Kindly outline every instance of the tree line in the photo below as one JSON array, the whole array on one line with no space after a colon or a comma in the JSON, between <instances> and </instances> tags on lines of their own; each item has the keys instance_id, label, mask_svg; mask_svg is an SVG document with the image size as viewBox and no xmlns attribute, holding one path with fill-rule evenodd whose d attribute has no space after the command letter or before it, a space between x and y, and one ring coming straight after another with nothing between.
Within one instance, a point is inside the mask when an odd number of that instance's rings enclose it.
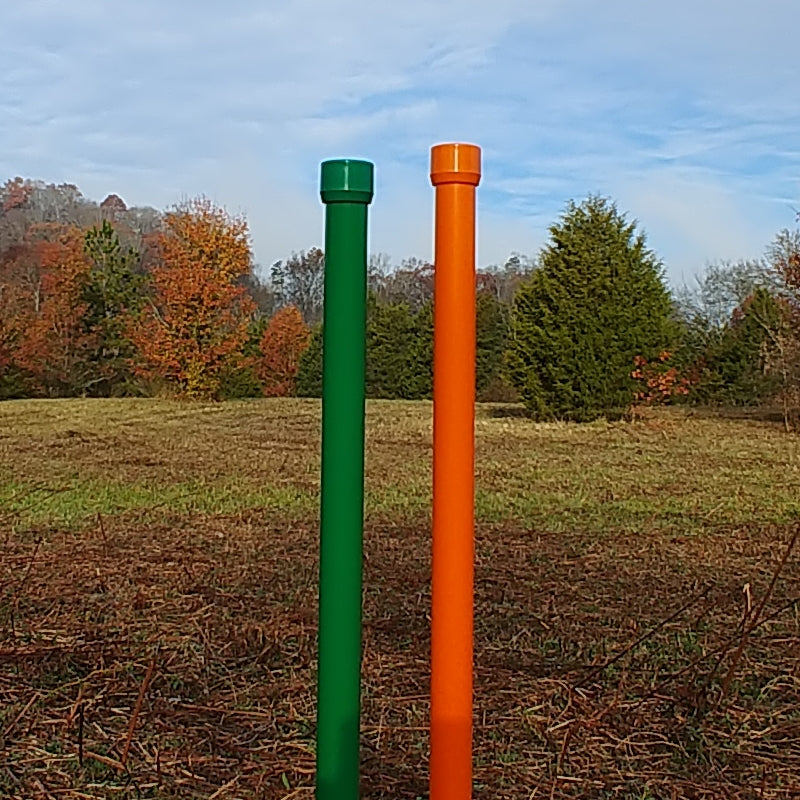
<instances>
[{"instance_id":1,"label":"tree line","mask_svg":"<svg viewBox=\"0 0 800 800\"><path fill-rule=\"evenodd\" d=\"M70 184L57 185L17 178L0 186L0 398L36 397L173 395L190 398L221 399L262 396L319 396L321 390L324 253L315 247L259 270L254 263L247 222L200 197L163 212L148 208L130 208L115 194L96 204ZM648 248L644 232L607 198L591 196L579 204L572 201L551 228L548 242L535 258L513 254L505 264L478 270L476 277L476 389L479 400L521 401L534 418L583 420L625 414L642 405L681 402L740 406L780 401L788 426L797 414L800 397L800 232L780 231L760 261L709 264L694 287L669 291L662 261ZM418 399L432 396L433 265L412 257L395 266L385 254L368 259L367 390L368 397Z\"/></svg>"}]
</instances>

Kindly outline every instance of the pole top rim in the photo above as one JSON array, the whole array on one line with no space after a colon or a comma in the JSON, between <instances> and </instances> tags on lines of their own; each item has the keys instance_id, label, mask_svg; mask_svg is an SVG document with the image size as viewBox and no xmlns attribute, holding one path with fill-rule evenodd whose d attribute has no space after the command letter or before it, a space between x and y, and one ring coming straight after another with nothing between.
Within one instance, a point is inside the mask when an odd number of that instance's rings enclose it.
<instances>
[{"instance_id":1,"label":"pole top rim","mask_svg":"<svg viewBox=\"0 0 800 800\"><path fill-rule=\"evenodd\" d=\"M321 165L320 178L320 192L323 203L344 202L366 204L371 202L374 192L374 164L368 161L356 159L343 158L324 161Z\"/></svg>"},{"instance_id":2,"label":"pole top rim","mask_svg":"<svg viewBox=\"0 0 800 800\"><path fill-rule=\"evenodd\" d=\"M431 160L430 177L434 186L446 183L457 183L478 186L481 176L481 150L479 146L467 143L443 143L431 147Z\"/></svg>"}]
</instances>

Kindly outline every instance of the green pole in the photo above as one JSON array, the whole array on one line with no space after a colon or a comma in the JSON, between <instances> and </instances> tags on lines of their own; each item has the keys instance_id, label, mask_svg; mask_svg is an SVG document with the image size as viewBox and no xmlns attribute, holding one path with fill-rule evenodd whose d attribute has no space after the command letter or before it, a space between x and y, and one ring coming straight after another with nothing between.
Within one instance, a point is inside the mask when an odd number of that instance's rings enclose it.
<instances>
[{"instance_id":1,"label":"green pole","mask_svg":"<svg viewBox=\"0 0 800 800\"><path fill-rule=\"evenodd\" d=\"M366 318L367 207L373 197L373 163L346 159L323 162L321 169L321 197L326 206L323 339L323 373L318 680L316 800L359 800L360 689L364 472L365 340Z\"/></svg>"}]
</instances>

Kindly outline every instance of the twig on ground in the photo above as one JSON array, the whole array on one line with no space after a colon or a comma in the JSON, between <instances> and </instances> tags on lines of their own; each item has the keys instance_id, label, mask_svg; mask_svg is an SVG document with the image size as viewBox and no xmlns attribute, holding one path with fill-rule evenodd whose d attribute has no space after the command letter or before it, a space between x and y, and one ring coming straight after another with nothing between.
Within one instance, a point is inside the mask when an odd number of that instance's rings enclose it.
<instances>
[{"instance_id":1,"label":"twig on ground","mask_svg":"<svg viewBox=\"0 0 800 800\"><path fill-rule=\"evenodd\" d=\"M135 706L132 713L125 742L123 748L120 759L120 763L125 767L136 724L141 708L145 694L156 667L157 653L152 658L145 676L142 682Z\"/></svg>"}]
</instances>

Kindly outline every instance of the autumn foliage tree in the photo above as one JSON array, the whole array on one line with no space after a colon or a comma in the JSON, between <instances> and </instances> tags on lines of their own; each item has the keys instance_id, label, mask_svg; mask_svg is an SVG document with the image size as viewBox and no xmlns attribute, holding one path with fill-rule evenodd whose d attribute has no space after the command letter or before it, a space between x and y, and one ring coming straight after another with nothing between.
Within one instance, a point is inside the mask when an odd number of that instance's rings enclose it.
<instances>
[{"instance_id":1,"label":"autumn foliage tree","mask_svg":"<svg viewBox=\"0 0 800 800\"><path fill-rule=\"evenodd\" d=\"M50 395L74 395L84 393L96 377L92 357L97 345L97 332L85 321L87 306L82 297L89 277L90 263L83 250L83 237L79 229L71 228L63 232L56 241L41 240L31 244L33 256L40 270L40 281L36 298L28 298L28 303L18 307L16 348L13 357L14 362L31 376L41 390Z\"/></svg>"},{"instance_id":2,"label":"autumn foliage tree","mask_svg":"<svg viewBox=\"0 0 800 800\"><path fill-rule=\"evenodd\" d=\"M697 369L681 371L675 364L671 363L672 353L665 350L649 361L642 356L635 356L634 361L634 368L630 375L640 387L634 396L634 405L641 405L648 406L666 404L676 399L689 395L692 386L698 382Z\"/></svg>"},{"instance_id":3,"label":"autumn foliage tree","mask_svg":"<svg viewBox=\"0 0 800 800\"><path fill-rule=\"evenodd\" d=\"M201 197L187 203L165 215L164 229L156 238L157 259L151 274L152 292L149 302L129 327L128 333L139 354L136 370L141 376L162 381L181 397L212 399L219 397L222 374L236 364L244 360L243 348L248 338L248 326L254 310L253 302L239 281L252 267L248 228L245 219L232 216Z\"/></svg>"},{"instance_id":4,"label":"autumn foliage tree","mask_svg":"<svg viewBox=\"0 0 800 800\"><path fill-rule=\"evenodd\" d=\"M15 359L16 348L20 333L18 310L21 304L21 291L17 285L3 281L0 285L0 398L12 397L24 393Z\"/></svg>"},{"instance_id":5,"label":"autumn foliage tree","mask_svg":"<svg viewBox=\"0 0 800 800\"><path fill-rule=\"evenodd\" d=\"M275 397L292 396L295 392L295 383L301 357L311 341L311 331L304 321L300 311L294 304L279 310L270 320L264 332L260 345L262 357L259 363L258 374L263 383L264 396Z\"/></svg>"}]
</instances>

